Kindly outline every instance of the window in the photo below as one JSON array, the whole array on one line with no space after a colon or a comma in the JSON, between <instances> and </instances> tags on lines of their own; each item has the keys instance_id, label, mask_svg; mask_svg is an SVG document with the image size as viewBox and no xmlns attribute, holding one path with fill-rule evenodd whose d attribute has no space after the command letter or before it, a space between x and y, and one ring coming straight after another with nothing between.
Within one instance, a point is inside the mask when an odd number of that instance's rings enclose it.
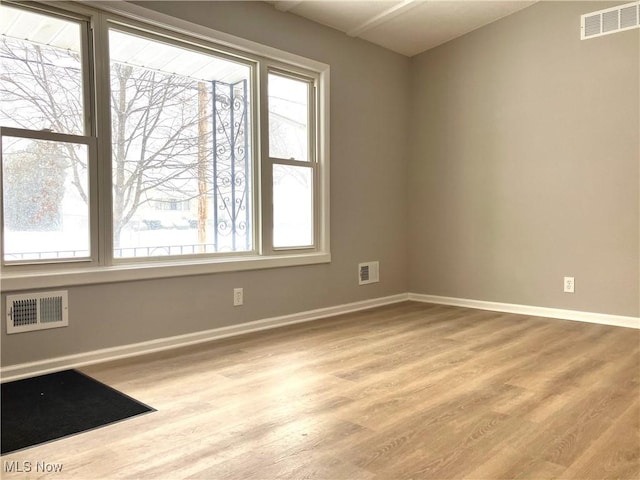
<instances>
[{"instance_id":1,"label":"window","mask_svg":"<svg viewBox=\"0 0 640 480\"><path fill-rule=\"evenodd\" d=\"M190 254L252 251L254 247L253 230L252 147L250 122L251 110L250 82L253 65L231 60L208 52L198 51L177 43L112 28L109 32L110 59L112 172L113 176L113 241L115 258L138 258ZM158 203L163 205L161 209L155 208Z\"/></svg>"},{"instance_id":2,"label":"window","mask_svg":"<svg viewBox=\"0 0 640 480\"><path fill-rule=\"evenodd\" d=\"M226 270L328 261L328 170L326 121L328 66L286 54L294 63L255 54L261 48L237 38L240 50L216 44L215 32L193 25L196 36L162 27L152 26L82 6L58 8L2 2L0 6L0 143L2 182L1 259L5 277L25 278L34 273L75 274L87 268L104 276L121 266L134 273L133 266L144 263L142 278L153 278L153 268L182 267L176 274Z\"/></svg>"},{"instance_id":3,"label":"window","mask_svg":"<svg viewBox=\"0 0 640 480\"><path fill-rule=\"evenodd\" d=\"M286 74L273 71L268 74L269 112L269 156L273 166L273 242L274 248L314 246L313 220L314 216L314 200L315 158L312 139L313 121L311 106L315 97L313 84L309 79L292 77Z\"/></svg>"},{"instance_id":4,"label":"window","mask_svg":"<svg viewBox=\"0 0 640 480\"><path fill-rule=\"evenodd\" d=\"M3 262L24 262L90 259L90 198L89 163L95 152L95 141L90 132L87 77L88 66L83 54L87 43L87 25L78 19L2 6L3 30L0 39L0 111L2 167Z\"/></svg>"}]
</instances>

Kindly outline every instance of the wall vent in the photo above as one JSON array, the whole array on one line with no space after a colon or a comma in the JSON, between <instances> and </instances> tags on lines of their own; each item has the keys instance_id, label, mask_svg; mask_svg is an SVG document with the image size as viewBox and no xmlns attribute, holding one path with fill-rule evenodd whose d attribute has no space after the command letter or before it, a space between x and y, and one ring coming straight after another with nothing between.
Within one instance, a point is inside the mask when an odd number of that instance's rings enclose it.
<instances>
[{"instance_id":1,"label":"wall vent","mask_svg":"<svg viewBox=\"0 0 640 480\"><path fill-rule=\"evenodd\" d=\"M359 276L358 280L360 285L361 285L379 282L379 262L377 261L372 262L360 263L358 267L359 272Z\"/></svg>"},{"instance_id":2,"label":"wall vent","mask_svg":"<svg viewBox=\"0 0 640 480\"><path fill-rule=\"evenodd\" d=\"M581 39L587 39L640 27L640 0L633 2L585 14L581 16Z\"/></svg>"},{"instance_id":3,"label":"wall vent","mask_svg":"<svg viewBox=\"0 0 640 480\"><path fill-rule=\"evenodd\" d=\"M54 291L50 292L35 293L16 295L8 295L6 299L7 303L7 334L19 333L29 331L62 327L68 326L68 298L67 291Z\"/></svg>"}]
</instances>

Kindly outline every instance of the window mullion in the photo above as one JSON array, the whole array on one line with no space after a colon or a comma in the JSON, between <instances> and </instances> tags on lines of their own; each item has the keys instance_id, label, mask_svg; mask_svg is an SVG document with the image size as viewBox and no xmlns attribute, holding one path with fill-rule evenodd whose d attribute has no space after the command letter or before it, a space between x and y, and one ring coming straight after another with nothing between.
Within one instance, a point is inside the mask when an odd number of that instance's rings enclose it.
<instances>
[{"instance_id":1,"label":"window mullion","mask_svg":"<svg viewBox=\"0 0 640 480\"><path fill-rule=\"evenodd\" d=\"M95 98L95 129L98 140L97 145L97 160L96 171L98 179L97 184L97 199L94 209L98 218L96 238L99 263L104 266L110 266L113 262L112 207L111 209L112 189L111 158L111 121L110 102L109 69L108 26L106 16L102 14L97 14L92 22L93 44L93 62Z\"/></svg>"},{"instance_id":2,"label":"window mullion","mask_svg":"<svg viewBox=\"0 0 640 480\"><path fill-rule=\"evenodd\" d=\"M312 177L313 193L312 205L313 211L313 218L312 222L313 228L313 241L316 248L320 247L321 234L320 213L320 188L318 170L318 155L317 148L318 144L317 139L317 99L316 80L311 83L309 90L309 106L308 110L309 134L309 160L313 167L313 179Z\"/></svg>"},{"instance_id":3,"label":"window mullion","mask_svg":"<svg viewBox=\"0 0 640 480\"><path fill-rule=\"evenodd\" d=\"M84 125L84 134L93 137L97 136L96 128L94 120L96 114L95 110L94 91L93 56L93 29L90 21L85 23L82 33L81 42L81 57L84 68L82 74Z\"/></svg>"},{"instance_id":4,"label":"window mullion","mask_svg":"<svg viewBox=\"0 0 640 480\"><path fill-rule=\"evenodd\" d=\"M90 20L83 25L81 41L81 56L83 68L82 72L84 112L84 134L92 139L89 148L88 162L89 186L88 191L90 250L91 264L96 265L101 265L101 257L99 248L101 244L100 237L100 222L101 216L99 210L99 187L98 134L96 126L96 112L94 62L94 43L92 21Z\"/></svg>"},{"instance_id":5,"label":"window mullion","mask_svg":"<svg viewBox=\"0 0 640 480\"><path fill-rule=\"evenodd\" d=\"M270 255L274 253L273 246L273 162L269 155L269 117L268 94L268 68L266 64L262 62L259 69L259 117L260 139L260 153L259 157L260 163L261 204L260 208L261 218L260 224L261 232L261 255Z\"/></svg>"}]
</instances>

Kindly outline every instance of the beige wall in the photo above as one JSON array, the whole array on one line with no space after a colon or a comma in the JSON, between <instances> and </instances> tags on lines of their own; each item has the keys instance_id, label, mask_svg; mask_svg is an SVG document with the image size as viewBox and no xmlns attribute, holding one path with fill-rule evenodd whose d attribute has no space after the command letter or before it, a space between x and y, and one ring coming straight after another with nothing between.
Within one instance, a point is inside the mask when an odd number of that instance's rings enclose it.
<instances>
[{"instance_id":1,"label":"beige wall","mask_svg":"<svg viewBox=\"0 0 640 480\"><path fill-rule=\"evenodd\" d=\"M581 14L621 3L543 2L412 59L412 149L409 168L410 290L417 293L623 315L639 316L639 147L640 33L638 29L581 42L578 22ZM562 293L563 276L575 276L576 294Z\"/></svg>"},{"instance_id":2,"label":"beige wall","mask_svg":"<svg viewBox=\"0 0 640 480\"><path fill-rule=\"evenodd\" d=\"M2 323L2 362L4 366L132 343L410 291L419 293L634 316L639 315L639 30L580 42L579 15L610 4L567 2L543 2L412 59L401 56L257 2L143 2L145 7L331 64L331 235L333 259L332 264L70 288L70 327L8 336ZM357 287L357 262L377 259L381 261L381 283ZM568 295L561 292L563 275L576 276L576 294ZM232 287L245 287L245 306L232 308Z\"/></svg>"},{"instance_id":3,"label":"beige wall","mask_svg":"<svg viewBox=\"0 0 640 480\"><path fill-rule=\"evenodd\" d=\"M290 14L281 13L264 3L171 2L145 3L145 6L242 37L331 64L331 237L333 262L329 264L228 274L221 274L69 288L70 327L6 336L6 322L2 322L2 366L193 332L265 318L407 292L406 205L409 59ZM357 282L357 263L370 260L380 260L381 283L358 287ZM245 306L232 308L232 287L244 287Z\"/></svg>"}]
</instances>

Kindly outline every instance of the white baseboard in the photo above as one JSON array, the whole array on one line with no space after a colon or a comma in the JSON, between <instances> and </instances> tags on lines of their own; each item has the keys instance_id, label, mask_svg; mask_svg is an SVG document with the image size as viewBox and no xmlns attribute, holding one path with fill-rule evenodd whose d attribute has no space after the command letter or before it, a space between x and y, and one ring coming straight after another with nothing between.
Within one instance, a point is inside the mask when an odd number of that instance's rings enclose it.
<instances>
[{"instance_id":1,"label":"white baseboard","mask_svg":"<svg viewBox=\"0 0 640 480\"><path fill-rule=\"evenodd\" d=\"M82 353L27 363L13 365L0 368L0 381L5 382L67 369L74 368L156 352L163 351L257 331L266 330L292 324L301 323L409 300L407 293L395 295L330 307L317 309L284 316L275 317L193 333Z\"/></svg>"},{"instance_id":2,"label":"white baseboard","mask_svg":"<svg viewBox=\"0 0 640 480\"><path fill-rule=\"evenodd\" d=\"M408 293L409 300L428 303L456 306L510 313L578 321L630 328L640 329L640 317L621 316L588 312L541 307L525 305L511 304L431 295Z\"/></svg>"},{"instance_id":3,"label":"white baseboard","mask_svg":"<svg viewBox=\"0 0 640 480\"><path fill-rule=\"evenodd\" d=\"M103 349L28 363L18 364L0 368L0 381L5 382L66 369L74 368L192 345L233 336L305 322L409 300L413 301L511 313L594 323L631 328L640 329L640 318L522 305L410 293L395 295L276 317L268 318L236 325L116 347Z\"/></svg>"}]
</instances>

